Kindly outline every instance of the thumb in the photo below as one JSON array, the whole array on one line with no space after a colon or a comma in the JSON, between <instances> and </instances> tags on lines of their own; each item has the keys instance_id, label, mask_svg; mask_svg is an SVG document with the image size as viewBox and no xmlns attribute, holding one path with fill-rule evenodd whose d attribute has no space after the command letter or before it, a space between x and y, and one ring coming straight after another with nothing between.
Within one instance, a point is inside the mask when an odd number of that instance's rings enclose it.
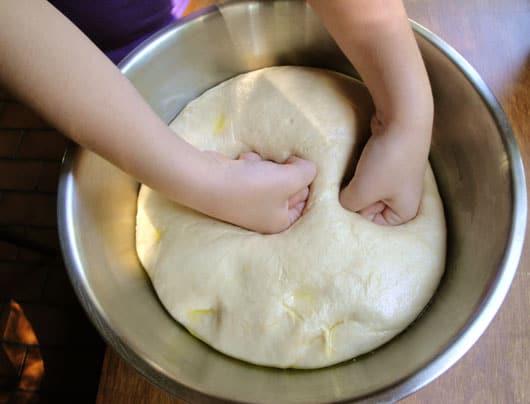
<instances>
[{"instance_id":1,"label":"thumb","mask_svg":"<svg viewBox=\"0 0 530 404\"><path fill-rule=\"evenodd\" d=\"M343 207L357 213L378 224L395 225L403 224L414 218L417 214L421 192L420 195L410 190L402 190L402 192L392 197L386 197L377 191L378 187L369 184L364 186L360 186L354 179L340 192L340 201Z\"/></svg>"},{"instance_id":2,"label":"thumb","mask_svg":"<svg viewBox=\"0 0 530 404\"><path fill-rule=\"evenodd\" d=\"M341 190L339 197L340 202L343 207L354 212L358 212L369 207L383 199L383 196L378 194L376 186L371 186L368 184L364 186L358 182L356 176L354 176L348 185Z\"/></svg>"},{"instance_id":3,"label":"thumb","mask_svg":"<svg viewBox=\"0 0 530 404\"><path fill-rule=\"evenodd\" d=\"M290 183L291 187L297 191L311 184L314 179L316 175L317 171L315 164L311 161L302 159L295 156L290 156L287 160L284 165L289 172Z\"/></svg>"}]
</instances>

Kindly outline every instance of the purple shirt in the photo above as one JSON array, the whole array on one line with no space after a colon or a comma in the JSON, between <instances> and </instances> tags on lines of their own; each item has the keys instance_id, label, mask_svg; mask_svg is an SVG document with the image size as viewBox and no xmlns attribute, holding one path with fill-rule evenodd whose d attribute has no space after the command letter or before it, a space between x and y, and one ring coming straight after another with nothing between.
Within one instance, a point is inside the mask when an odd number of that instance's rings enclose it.
<instances>
[{"instance_id":1,"label":"purple shirt","mask_svg":"<svg viewBox=\"0 0 530 404\"><path fill-rule=\"evenodd\" d=\"M48 0L78 27L116 64L135 47L148 37L160 29L171 23L181 16L189 1L188 0L86 0Z\"/></svg>"}]
</instances>

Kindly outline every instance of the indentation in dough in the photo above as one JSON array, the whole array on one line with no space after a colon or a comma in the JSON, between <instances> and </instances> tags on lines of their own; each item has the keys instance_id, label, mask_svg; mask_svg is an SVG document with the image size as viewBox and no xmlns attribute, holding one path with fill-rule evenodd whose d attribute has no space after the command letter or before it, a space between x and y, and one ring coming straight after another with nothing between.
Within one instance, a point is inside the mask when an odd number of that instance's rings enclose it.
<instances>
[{"instance_id":1,"label":"indentation in dough","mask_svg":"<svg viewBox=\"0 0 530 404\"><path fill-rule=\"evenodd\" d=\"M278 269L278 281L283 281L285 277L285 271L284 267L280 265Z\"/></svg>"},{"instance_id":2,"label":"indentation in dough","mask_svg":"<svg viewBox=\"0 0 530 404\"><path fill-rule=\"evenodd\" d=\"M294 323L297 320L303 321L304 319L302 315L295 309L284 302L282 302L282 306L285 308L286 312L289 316Z\"/></svg>"},{"instance_id":3,"label":"indentation in dough","mask_svg":"<svg viewBox=\"0 0 530 404\"><path fill-rule=\"evenodd\" d=\"M265 332L266 331L271 328L274 327L278 326L280 322L279 320L273 320L273 321L265 323L262 323L262 328Z\"/></svg>"},{"instance_id":4,"label":"indentation in dough","mask_svg":"<svg viewBox=\"0 0 530 404\"><path fill-rule=\"evenodd\" d=\"M309 291L305 289L297 289L294 293L293 295L295 302L305 304L311 303L315 300L315 295Z\"/></svg>"},{"instance_id":5,"label":"indentation in dough","mask_svg":"<svg viewBox=\"0 0 530 404\"><path fill-rule=\"evenodd\" d=\"M226 124L226 118L225 114L221 113L218 117L215 123L214 130L214 135L219 136L222 132Z\"/></svg>"},{"instance_id":6,"label":"indentation in dough","mask_svg":"<svg viewBox=\"0 0 530 404\"><path fill-rule=\"evenodd\" d=\"M343 324L344 322L345 321L341 320L329 326L324 327L322 330L322 336L324 341L324 345L326 353L326 355L328 358L331 356L334 349L333 344L333 333L336 327L337 327Z\"/></svg>"},{"instance_id":7,"label":"indentation in dough","mask_svg":"<svg viewBox=\"0 0 530 404\"><path fill-rule=\"evenodd\" d=\"M186 314L188 318L191 322L197 322L201 320L207 316L211 316L216 314L216 310L212 308L208 308L206 309L194 309L188 310Z\"/></svg>"}]
</instances>

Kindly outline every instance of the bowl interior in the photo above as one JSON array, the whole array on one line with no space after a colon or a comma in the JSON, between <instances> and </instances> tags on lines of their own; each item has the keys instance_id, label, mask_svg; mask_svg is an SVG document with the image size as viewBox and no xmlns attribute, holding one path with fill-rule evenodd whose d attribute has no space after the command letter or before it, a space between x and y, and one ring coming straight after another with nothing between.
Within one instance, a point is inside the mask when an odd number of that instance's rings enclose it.
<instances>
[{"instance_id":1,"label":"bowl interior","mask_svg":"<svg viewBox=\"0 0 530 404\"><path fill-rule=\"evenodd\" d=\"M61 179L59 221L63 251L72 282L89 315L111 346L152 381L185 399L208 401L214 397L242 401L310 403L364 398L370 395L383 400L395 400L424 385L448 368L471 346L494 316L511 282L521 248L513 244L514 220L525 222L526 211L522 211L521 177L514 181L514 169L522 177L519 156L509 132L499 120L499 112L485 95L482 82L457 55L431 34L415 24L417 38L427 66L435 99L435 117L431 160L444 202L448 227L447 269L437 292L425 313L403 333L373 353L333 367L314 371L278 370L249 365L218 353L193 337L175 322L162 307L135 254L135 219L138 184L130 177L92 153L79 149L68 156ZM271 65L303 65L326 68L353 75L357 74L304 2L292 1L248 2L227 3L173 26L160 33L122 62L121 69L164 121L169 122L186 103L210 87L237 74Z\"/></svg>"}]
</instances>

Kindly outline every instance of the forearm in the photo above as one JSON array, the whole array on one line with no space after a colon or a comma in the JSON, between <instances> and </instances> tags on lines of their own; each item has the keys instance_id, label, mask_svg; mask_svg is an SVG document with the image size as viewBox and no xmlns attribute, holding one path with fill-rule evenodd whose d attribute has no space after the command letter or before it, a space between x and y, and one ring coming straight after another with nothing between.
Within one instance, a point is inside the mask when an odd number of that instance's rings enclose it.
<instances>
[{"instance_id":1,"label":"forearm","mask_svg":"<svg viewBox=\"0 0 530 404\"><path fill-rule=\"evenodd\" d=\"M433 105L430 87L426 71L401 0L309 0L310 4L320 16L323 22L341 48L356 68L370 91L375 105L377 118L383 126L397 125L409 130L414 124L418 127L410 133L422 132L426 142L430 143L430 131L432 123Z\"/></svg>"},{"instance_id":2,"label":"forearm","mask_svg":"<svg viewBox=\"0 0 530 404\"><path fill-rule=\"evenodd\" d=\"M196 204L202 190L188 186L197 178L206 178L207 163L202 154L173 134L148 106L133 87L104 55L69 21L45 1L5 0L0 3L0 82L71 139L106 158L127 172L171 197L188 205Z\"/></svg>"}]
</instances>

